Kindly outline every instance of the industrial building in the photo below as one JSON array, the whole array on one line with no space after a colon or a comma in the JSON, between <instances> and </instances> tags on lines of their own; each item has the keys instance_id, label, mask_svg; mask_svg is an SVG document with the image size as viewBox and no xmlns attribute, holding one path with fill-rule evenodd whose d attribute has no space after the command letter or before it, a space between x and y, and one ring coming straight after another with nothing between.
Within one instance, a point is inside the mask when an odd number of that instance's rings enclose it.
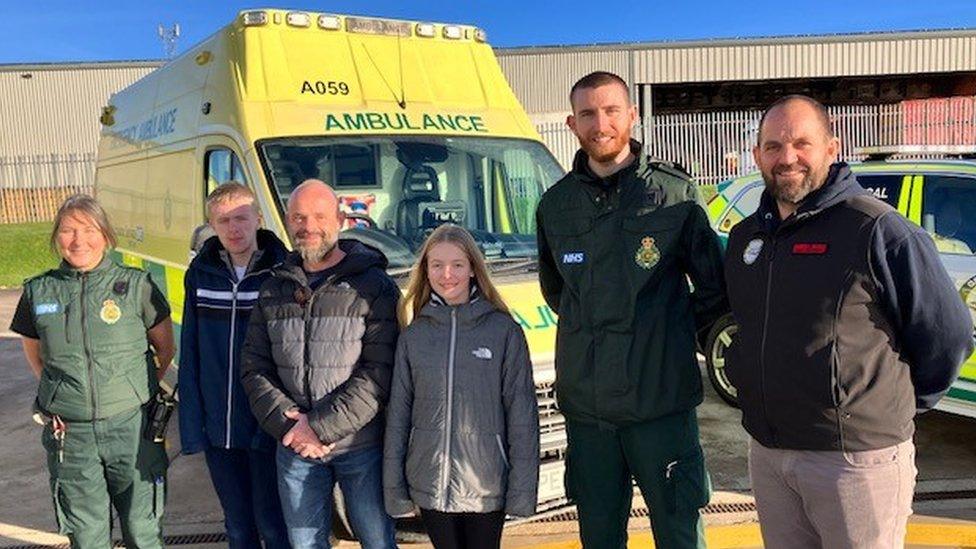
<instances>
[{"instance_id":1,"label":"industrial building","mask_svg":"<svg viewBox=\"0 0 976 549\"><path fill-rule=\"evenodd\" d=\"M576 79L594 70L611 70L628 81L642 118L638 136L654 155L680 162L703 183L711 183L752 170L749 150L754 142L760 108L787 93L805 93L828 104L844 146L844 158L856 157L856 147L886 144L976 144L974 102L976 91L976 29L638 43L584 46L557 46L499 49L495 50L508 81L558 159L567 167L577 144L563 123L569 110L568 91ZM50 206L66 193L91 187L99 128L98 115L110 95L161 65L161 61L123 62L0 65L0 223L49 218ZM30 197L49 196L41 201Z\"/></svg>"}]
</instances>

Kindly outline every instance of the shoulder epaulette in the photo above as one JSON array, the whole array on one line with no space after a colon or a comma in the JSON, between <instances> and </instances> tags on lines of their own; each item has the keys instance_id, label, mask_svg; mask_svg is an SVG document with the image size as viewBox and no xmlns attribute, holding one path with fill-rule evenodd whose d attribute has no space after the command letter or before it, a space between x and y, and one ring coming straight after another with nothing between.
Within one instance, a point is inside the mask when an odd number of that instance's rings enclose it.
<instances>
[{"instance_id":1,"label":"shoulder epaulette","mask_svg":"<svg viewBox=\"0 0 976 549\"><path fill-rule=\"evenodd\" d=\"M681 164L660 159L654 158L649 158L648 163L653 169L662 171L679 178L691 180L692 176Z\"/></svg>"}]
</instances>

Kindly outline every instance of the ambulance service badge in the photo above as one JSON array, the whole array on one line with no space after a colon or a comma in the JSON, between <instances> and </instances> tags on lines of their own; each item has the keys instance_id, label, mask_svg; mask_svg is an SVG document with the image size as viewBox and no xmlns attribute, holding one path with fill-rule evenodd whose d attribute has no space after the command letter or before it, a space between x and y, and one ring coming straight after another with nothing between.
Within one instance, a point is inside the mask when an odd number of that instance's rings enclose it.
<instances>
[{"instance_id":1,"label":"ambulance service badge","mask_svg":"<svg viewBox=\"0 0 976 549\"><path fill-rule=\"evenodd\" d=\"M752 265L756 260L760 254L764 244L762 239L757 238L750 241L743 252L743 262L747 265Z\"/></svg>"},{"instance_id":2,"label":"ambulance service badge","mask_svg":"<svg viewBox=\"0 0 976 549\"><path fill-rule=\"evenodd\" d=\"M637 265L644 269L648 270L654 267L660 259L660 252L656 245L655 238L646 235L641 241L641 247L635 252L635 261Z\"/></svg>"},{"instance_id":3,"label":"ambulance service badge","mask_svg":"<svg viewBox=\"0 0 976 549\"><path fill-rule=\"evenodd\" d=\"M114 324L121 318L122 312L114 300L108 299L103 302L103 305L100 311L100 319L107 324Z\"/></svg>"}]
</instances>

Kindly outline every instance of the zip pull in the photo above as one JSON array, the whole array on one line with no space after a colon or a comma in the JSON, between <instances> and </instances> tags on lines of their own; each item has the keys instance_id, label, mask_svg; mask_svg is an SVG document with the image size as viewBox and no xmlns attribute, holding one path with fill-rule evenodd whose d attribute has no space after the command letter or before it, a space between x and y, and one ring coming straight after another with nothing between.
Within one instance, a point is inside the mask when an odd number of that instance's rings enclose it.
<instances>
[{"instance_id":1,"label":"zip pull","mask_svg":"<svg viewBox=\"0 0 976 549\"><path fill-rule=\"evenodd\" d=\"M678 461L676 460L667 464L665 473L665 477L668 481L672 478L674 468L678 465Z\"/></svg>"}]
</instances>

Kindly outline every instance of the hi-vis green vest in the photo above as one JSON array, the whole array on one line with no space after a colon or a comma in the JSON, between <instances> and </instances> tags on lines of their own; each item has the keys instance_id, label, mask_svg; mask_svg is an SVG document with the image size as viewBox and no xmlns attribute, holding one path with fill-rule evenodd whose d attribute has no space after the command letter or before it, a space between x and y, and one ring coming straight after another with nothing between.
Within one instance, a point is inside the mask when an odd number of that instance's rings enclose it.
<instances>
[{"instance_id":1,"label":"hi-vis green vest","mask_svg":"<svg viewBox=\"0 0 976 549\"><path fill-rule=\"evenodd\" d=\"M154 363L147 339L147 329L157 322L159 311L147 314L146 307L154 287L145 271L117 265L106 257L98 267L83 274L64 265L27 281L23 290L31 305L31 314L40 343L43 366L36 403L43 412L59 415L70 421L87 421L105 418L143 405L158 388Z\"/></svg>"}]
</instances>

